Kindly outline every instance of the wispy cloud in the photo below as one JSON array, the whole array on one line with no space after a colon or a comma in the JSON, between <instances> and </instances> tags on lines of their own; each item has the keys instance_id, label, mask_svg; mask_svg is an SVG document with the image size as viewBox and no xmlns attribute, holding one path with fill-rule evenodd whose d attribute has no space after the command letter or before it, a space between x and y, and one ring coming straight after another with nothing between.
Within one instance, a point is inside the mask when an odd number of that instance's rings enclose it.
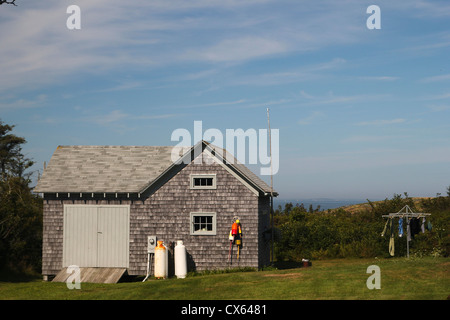
<instances>
[{"instance_id":1,"label":"wispy cloud","mask_svg":"<svg viewBox=\"0 0 450 320\"><path fill-rule=\"evenodd\" d=\"M185 56L188 59L199 60L205 60L213 62L238 62L272 55L282 53L287 51L287 45L280 41L273 39L256 36L246 36L238 38L225 39L207 49L201 48L187 52Z\"/></svg>"},{"instance_id":2,"label":"wispy cloud","mask_svg":"<svg viewBox=\"0 0 450 320\"><path fill-rule=\"evenodd\" d=\"M434 1L414 0L416 1L411 1L410 5L417 9L415 12L416 15L423 17L429 17L440 18L450 16L450 6L447 1Z\"/></svg>"},{"instance_id":3,"label":"wispy cloud","mask_svg":"<svg viewBox=\"0 0 450 320\"><path fill-rule=\"evenodd\" d=\"M128 115L124 113L120 110L114 110L106 114L92 115L88 117L85 118L85 121L95 123L99 125L106 125L117 122L120 122L127 118L130 115Z\"/></svg>"},{"instance_id":4,"label":"wispy cloud","mask_svg":"<svg viewBox=\"0 0 450 320\"><path fill-rule=\"evenodd\" d=\"M428 105L427 108L434 112L439 112L443 111L450 110L450 104L444 104L440 105Z\"/></svg>"},{"instance_id":5,"label":"wispy cloud","mask_svg":"<svg viewBox=\"0 0 450 320\"><path fill-rule=\"evenodd\" d=\"M201 108L220 107L225 106L240 105L248 101L245 99L238 99L240 100L228 101L212 102L210 103L193 105L185 106L185 108Z\"/></svg>"},{"instance_id":6,"label":"wispy cloud","mask_svg":"<svg viewBox=\"0 0 450 320\"><path fill-rule=\"evenodd\" d=\"M185 114L157 114L155 115L149 115L131 116L130 119L133 120L156 120L172 118L182 116Z\"/></svg>"},{"instance_id":7,"label":"wispy cloud","mask_svg":"<svg viewBox=\"0 0 450 320\"><path fill-rule=\"evenodd\" d=\"M389 76L364 76L358 78L362 80L379 81L386 81L386 82L399 80L400 79L399 77Z\"/></svg>"},{"instance_id":8,"label":"wispy cloud","mask_svg":"<svg viewBox=\"0 0 450 320\"><path fill-rule=\"evenodd\" d=\"M303 125L308 125L312 123L316 119L324 116L324 113L320 111L315 111L308 116L307 117L302 119L298 121L298 124Z\"/></svg>"},{"instance_id":9,"label":"wispy cloud","mask_svg":"<svg viewBox=\"0 0 450 320\"><path fill-rule=\"evenodd\" d=\"M335 43L346 43L357 40L361 32L347 19L357 9L335 11L340 6L329 0L324 7L311 3L308 7L285 1L281 4L274 0L226 1L193 0L189 1L135 1L132 6L125 2L117 0L101 0L95 1L79 0L75 3L81 7L81 30L67 30L66 25L66 2L49 0L21 7L17 10L8 10L0 22L0 29L9 31L0 33L0 56L10 58L1 60L0 91L16 88L18 83L29 88L68 81L83 74L107 74L111 72L125 70L149 70L188 61L210 64L236 64L263 58L279 57L288 54L313 50ZM295 80L299 78L300 74L279 72L265 75L265 81ZM191 73L191 79L210 76L210 71ZM198 15L200 9L209 10L207 15ZM110 90L126 90L127 86L119 86ZM313 14L316 10L320 10L321 15ZM316 30L326 30L318 35Z\"/></svg>"},{"instance_id":10,"label":"wispy cloud","mask_svg":"<svg viewBox=\"0 0 450 320\"><path fill-rule=\"evenodd\" d=\"M300 93L300 95L304 100L300 105L309 106L343 104L360 102L369 101L377 101L392 97L390 94L367 94L345 95L337 95L332 92L322 95L313 95L306 92L303 89Z\"/></svg>"},{"instance_id":11,"label":"wispy cloud","mask_svg":"<svg viewBox=\"0 0 450 320\"><path fill-rule=\"evenodd\" d=\"M445 75L441 75L435 76L427 77L421 80L421 81L426 83L433 82L446 81L450 80L450 74L443 74Z\"/></svg>"},{"instance_id":12,"label":"wispy cloud","mask_svg":"<svg viewBox=\"0 0 450 320\"><path fill-rule=\"evenodd\" d=\"M379 120L365 121L364 121L356 123L357 126L379 126L396 124L403 123L407 120L402 118L398 118L396 119Z\"/></svg>"},{"instance_id":13,"label":"wispy cloud","mask_svg":"<svg viewBox=\"0 0 450 320\"><path fill-rule=\"evenodd\" d=\"M387 141L393 138L392 136L386 135L354 135L356 136L351 136L343 139L342 138L341 143L371 143L383 141Z\"/></svg>"},{"instance_id":14,"label":"wispy cloud","mask_svg":"<svg viewBox=\"0 0 450 320\"><path fill-rule=\"evenodd\" d=\"M43 94L41 94L32 99L26 99L22 98L18 99L11 99L8 101L1 101L0 99L0 110L13 110L31 108L42 107L47 100L47 95Z\"/></svg>"},{"instance_id":15,"label":"wispy cloud","mask_svg":"<svg viewBox=\"0 0 450 320\"><path fill-rule=\"evenodd\" d=\"M337 72L340 68L344 68L346 64L346 60L341 58L334 58L330 60L294 68L287 68L285 71L280 69L276 72L266 72L255 74L242 75L238 77L229 80L229 85L264 86L269 86L311 81L318 80L332 76L333 72Z\"/></svg>"},{"instance_id":16,"label":"wispy cloud","mask_svg":"<svg viewBox=\"0 0 450 320\"><path fill-rule=\"evenodd\" d=\"M367 148L359 150L354 150L350 152L330 152L325 154L301 157L293 159L285 159L285 164L293 171L310 174L313 173L321 174L325 173L361 169L369 170L371 169L402 165L433 164L450 162L450 149L446 146L431 146L423 149L418 153L416 149L404 148ZM433 157L428 156L432 153Z\"/></svg>"},{"instance_id":17,"label":"wispy cloud","mask_svg":"<svg viewBox=\"0 0 450 320\"><path fill-rule=\"evenodd\" d=\"M97 92L110 92L123 91L127 90L140 88L143 87L143 83L136 81L123 81L123 82L114 86L108 88L95 90Z\"/></svg>"},{"instance_id":18,"label":"wispy cloud","mask_svg":"<svg viewBox=\"0 0 450 320\"><path fill-rule=\"evenodd\" d=\"M82 118L83 121L88 122L94 123L100 125L105 126L113 124L115 125L119 123L119 124L124 125L128 122L138 120L158 120L171 118L176 117L182 114L156 114L148 115L144 114L138 115L125 113L121 110L112 110L112 111L100 114L91 114Z\"/></svg>"},{"instance_id":19,"label":"wispy cloud","mask_svg":"<svg viewBox=\"0 0 450 320\"><path fill-rule=\"evenodd\" d=\"M430 95L426 96L421 99L425 100L438 100L449 99L450 97L450 92L445 92L445 93Z\"/></svg>"}]
</instances>

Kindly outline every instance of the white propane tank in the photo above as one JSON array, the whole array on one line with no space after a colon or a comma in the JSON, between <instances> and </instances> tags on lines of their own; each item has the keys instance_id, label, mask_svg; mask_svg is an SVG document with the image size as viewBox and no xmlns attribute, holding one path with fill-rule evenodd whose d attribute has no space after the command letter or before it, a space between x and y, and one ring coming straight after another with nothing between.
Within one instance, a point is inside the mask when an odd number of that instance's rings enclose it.
<instances>
[{"instance_id":1,"label":"white propane tank","mask_svg":"<svg viewBox=\"0 0 450 320\"><path fill-rule=\"evenodd\" d=\"M179 240L178 240L176 245L175 248L175 275L176 275L178 279L182 279L186 277L187 273L187 266L186 249L184 245L183 246L183 241Z\"/></svg>"},{"instance_id":2,"label":"white propane tank","mask_svg":"<svg viewBox=\"0 0 450 320\"><path fill-rule=\"evenodd\" d=\"M163 241L157 241L157 245L155 248L155 254L154 252L155 257L154 274L155 278L167 278L168 274L168 253L166 248L163 244Z\"/></svg>"}]
</instances>

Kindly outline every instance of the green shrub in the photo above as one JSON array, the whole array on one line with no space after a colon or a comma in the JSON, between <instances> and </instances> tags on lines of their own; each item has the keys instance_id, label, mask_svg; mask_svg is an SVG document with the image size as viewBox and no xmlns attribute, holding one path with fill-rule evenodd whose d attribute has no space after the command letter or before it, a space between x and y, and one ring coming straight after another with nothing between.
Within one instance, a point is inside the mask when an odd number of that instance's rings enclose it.
<instances>
[{"instance_id":1,"label":"green shrub","mask_svg":"<svg viewBox=\"0 0 450 320\"><path fill-rule=\"evenodd\" d=\"M405 193L403 197L396 193L393 198L378 202L368 201L369 208L361 212L351 213L342 208L335 210L322 211L316 210L306 210L303 205L289 203L285 205L284 210L281 206L275 211L274 218L275 227L278 233L275 239L275 258L279 261L301 261L301 259L356 258L389 257L388 248L389 236L380 237L386 220L382 215L397 212L407 205L415 212L426 212L432 215L426 218L432 223L432 230L417 234L410 243L410 254L418 256L427 256L427 255L448 257L450 253L450 188L448 196L415 201ZM395 256L406 256L407 252L406 235L406 225L404 225L404 237L395 236ZM395 219L394 224L397 232L398 220Z\"/></svg>"}]
</instances>

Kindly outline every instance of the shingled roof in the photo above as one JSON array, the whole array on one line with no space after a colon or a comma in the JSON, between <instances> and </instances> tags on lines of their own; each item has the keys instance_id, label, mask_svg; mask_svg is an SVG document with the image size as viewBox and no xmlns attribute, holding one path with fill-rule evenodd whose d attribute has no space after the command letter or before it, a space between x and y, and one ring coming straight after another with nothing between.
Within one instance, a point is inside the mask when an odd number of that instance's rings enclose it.
<instances>
[{"instance_id":1,"label":"shingled roof","mask_svg":"<svg viewBox=\"0 0 450 320\"><path fill-rule=\"evenodd\" d=\"M174 146L58 146L34 190L40 193L62 193L66 192L89 193L142 193L172 167L176 165L171 157ZM236 161L227 165L260 192L267 194L271 191L270 187L245 166ZM202 141L202 151L206 147L210 150L215 150L214 146ZM180 159L196 147L181 150Z\"/></svg>"}]
</instances>

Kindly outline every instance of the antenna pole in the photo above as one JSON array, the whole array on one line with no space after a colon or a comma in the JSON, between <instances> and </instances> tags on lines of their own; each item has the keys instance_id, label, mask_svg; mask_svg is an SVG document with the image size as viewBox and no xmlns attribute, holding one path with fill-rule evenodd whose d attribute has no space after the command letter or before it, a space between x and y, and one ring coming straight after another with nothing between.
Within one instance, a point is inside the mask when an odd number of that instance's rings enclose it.
<instances>
[{"instance_id":1,"label":"antenna pole","mask_svg":"<svg viewBox=\"0 0 450 320\"><path fill-rule=\"evenodd\" d=\"M270 119L269 112L269 108L267 108L268 129L269 131L269 147L270 161L271 179L270 177L271 184L270 188L271 188L270 206L271 226L271 258L270 258L273 265L274 259L274 227L273 206L273 178L272 157L271 138Z\"/></svg>"}]
</instances>

